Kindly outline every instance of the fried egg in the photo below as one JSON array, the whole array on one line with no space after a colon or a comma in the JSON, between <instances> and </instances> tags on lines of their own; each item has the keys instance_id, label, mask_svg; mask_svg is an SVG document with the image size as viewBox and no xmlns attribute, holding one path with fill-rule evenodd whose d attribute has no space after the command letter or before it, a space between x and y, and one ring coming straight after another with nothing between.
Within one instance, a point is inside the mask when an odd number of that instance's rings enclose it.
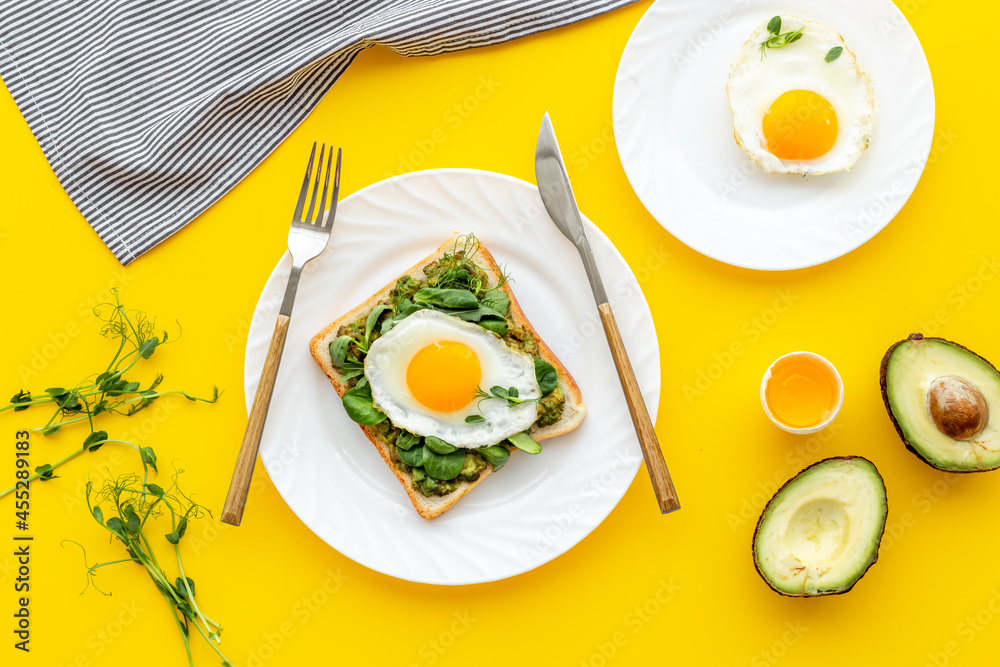
<instances>
[{"instance_id":1,"label":"fried egg","mask_svg":"<svg viewBox=\"0 0 1000 667\"><path fill-rule=\"evenodd\" d=\"M755 30L732 64L727 91L734 119L736 141L754 162L759 163L767 173L824 174L851 169L869 144L877 108L870 76L863 71L839 34L821 24L782 14L779 33L770 33L767 20ZM760 46L777 34L785 35L801 28L802 36L777 48Z\"/></svg>"},{"instance_id":2,"label":"fried egg","mask_svg":"<svg viewBox=\"0 0 1000 667\"><path fill-rule=\"evenodd\" d=\"M528 430L537 418L537 403L531 400L512 407L503 399L477 399L477 390L482 389L488 393L493 386L516 387L520 398L537 399L541 394L535 374L533 358L507 346L499 336L477 325L434 310L421 310L409 316L371 344L364 362L364 372L370 383L374 405L386 415L393 425L421 436L435 436L456 447L474 448L497 444L513 434ZM469 415L481 415L485 420L477 423L465 423Z\"/></svg>"}]
</instances>

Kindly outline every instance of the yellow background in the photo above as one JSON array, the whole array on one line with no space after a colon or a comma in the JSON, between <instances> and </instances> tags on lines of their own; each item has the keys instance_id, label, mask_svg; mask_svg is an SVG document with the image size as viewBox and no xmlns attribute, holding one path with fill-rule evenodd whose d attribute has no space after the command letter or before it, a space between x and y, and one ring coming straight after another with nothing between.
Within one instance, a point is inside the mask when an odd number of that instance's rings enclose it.
<instances>
[{"instance_id":1,"label":"yellow background","mask_svg":"<svg viewBox=\"0 0 1000 667\"><path fill-rule=\"evenodd\" d=\"M907 664L994 664L1000 620L1000 575L996 575L1000 473L951 478L924 465L902 447L882 407L877 380L878 362L889 344L918 329L959 341L987 357L1000 360L998 253L995 94L990 93L997 56L990 26L1000 23L995 3L910 0L900 5L923 43L934 77L937 106L935 151L913 196L893 222L865 246L827 265L788 273L759 273L723 266L679 244L644 210L626 180L612 140L611 111L613 79L625 43L648 3L515 43L439 57L407 60L381 49L365 51L301 127L253 173L198 220L126 269L119 266L63 193L7 92L0 94L2 213L0 267L4 288L2 389L5 393L71 383L100 368L110 351L88 309L117 285L126 304L185 327L181 341L158 352L147 369L166 372L165 386L205 393L216 383L226 391L216 406L178 401L111 427L154 447L166 468L173 459L186 469L184 486L218 514L246 419L242 393L245 334L261 286L284 249L287 222L309 144L317 137L344 146L343 196L402 170L459 166L493 170L533 181L533 152L540 116L548 109L556 124L581 208L612 239L639 276L658 328L663 380L657 431L685 507L675 515L659 516L644 469L608 519L571 551L530 573L496 583L448 589L399 581L363 568L322 543L287 509L259 465L250 507L240 529L209 521L192 526L183 551L203 609L225 625L223 648L237 665L370 664L388 665ZM23 665L183 665L182 645L162 599L137 565L103 569L98 580L110 598L85 588L83 557L66 539L86 544L90 560L122 557L77 501L80 479L105 468L128 472L135 460L108 447L66 465L57 481L33 485L32 653L12 649L14 507L9 497L0 508L0 663ZM755 573L749 553L753 524L774 487L809 462L848 453L875 461L889 486L889 525L879 561L849 595L809 600L783 599L768 589ZM813 438L787 435L767 422L757 399L760 376L774 357L797 348L817 351L835 362L846 384L846 403L834 427ZM14 469L14 432L48 418L39 411L0 415L0 469L7 480ZM46 439L33 435L33 465L54 460L79 443L79 430ZM497 85L457 127L446 114L476 92L482 76ZM683 387L695 385L701 371L719 376L702 395L688 401ZM199 637L194 639L196 665L218 664ZM770 312L779 291L790 291L794 302L782 313ZM725 359L733 342L743 343L743 355Z\"/></svg>"}]
</instances>

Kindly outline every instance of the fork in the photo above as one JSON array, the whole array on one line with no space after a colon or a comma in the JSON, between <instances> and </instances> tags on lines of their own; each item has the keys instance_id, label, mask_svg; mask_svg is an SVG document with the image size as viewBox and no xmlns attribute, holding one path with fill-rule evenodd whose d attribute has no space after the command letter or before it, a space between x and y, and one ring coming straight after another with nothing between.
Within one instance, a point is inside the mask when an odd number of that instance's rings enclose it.
<instances>
[{"instance_id":1,"label":"fork","mask_svg":"<svg viewBox=\"0 0 1000 667\"><path fill-rule=\"evenodd\" d=\"M221 516L223 522L236 526L240 525L280 361L284 347L297 288L304 265L323 252L328 243L337 208L341 166L341 150L338 149L332 196L328 212L324 218L333 154L331 148L327 162L318 210L316 206L325 148L323 143L318 161L312 195L304 219L302 214L313 170L316 143L314 142L288 236L288 248L292 258L292 266L246 428Z\"/></svg>"}]
</instances>

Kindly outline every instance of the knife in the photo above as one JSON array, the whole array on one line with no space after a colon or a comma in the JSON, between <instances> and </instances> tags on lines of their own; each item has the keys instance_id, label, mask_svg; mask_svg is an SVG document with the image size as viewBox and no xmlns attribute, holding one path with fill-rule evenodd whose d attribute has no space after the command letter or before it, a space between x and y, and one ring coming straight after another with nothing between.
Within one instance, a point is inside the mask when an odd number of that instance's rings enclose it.
<instances>
[{"instance_id":1,"label":"knife","mask_svg":"<svg viewBox=\"0 0 1000 667\"><path fill-rule=\"evenodd\" d=\"M545 209L558 228L577 248L589 279L608 342L661 512L665 514L680 509L679 501L625 348L594 258L548 113L543 116L536 150L535 165L537 183Z\"/></svg>"}]
</instances>

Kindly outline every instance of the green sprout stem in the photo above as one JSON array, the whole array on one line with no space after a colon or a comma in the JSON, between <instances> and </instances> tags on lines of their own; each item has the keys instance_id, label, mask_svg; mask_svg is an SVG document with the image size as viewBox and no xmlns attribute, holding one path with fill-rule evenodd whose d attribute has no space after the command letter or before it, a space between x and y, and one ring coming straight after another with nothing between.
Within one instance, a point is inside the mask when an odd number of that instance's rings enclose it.
<instances>
[{"instance_id":1,"label":"green sprout stem","mask_svg":"<svg viewBox=\"0 0 1000 667\"><path fill-rule=\"evenodd\" d=\"M20 481L29 482L34 481L46 474L54 471L61 466L87 451L92 447L96 445L102 445L112 443L124 445L136 450L140 455L140 459L143 463L144 468L147 468L147 464L142 459L142 453L140 448L131 442L114 439L106 439L94 442L84 446L68 455L56 463L51 465L49 469L46 473L41 473L37 472L33 474L26 479ZM0 492L0 500L12 492L18 487L16 485Z\"/></svg>"},{"instance_id":2,"label":"green sprout stem","mask_svg":"<svg viewBox=\"0 0 1000 667\"><path fill-rule=\"evenodd\" d=\"M191 651L189 636L189 632L186 621L182 621L180 616L173 602L164 591L160 590L161 595L163 596L169 607L183 639L186 655L188 661L189 667L194 667L193 657Z\"/></svg>"},{"instance_id":3,"label":"green sprout stem","mask_svg":"<svg viewBox=\"0 0 1000 667\"><path fill-rule=\"evenodd\" d=\"M148 406L156 399L169 394L180 394L189 400L215 403L220 393L214 388L211 398L201 398L180 390L154 391L164 378L160 374L144 389L136 382L129 382L123 377L143 359L149 359L161 345L176 341L180 336L170 337L165 330L160 337L154 335L155 322L140 311L127 311L120 302L117 291L114 291L114 303L102 303L94 309L95 315L104 323L100 331L103 337L118 339L117 349L103 372L90 375L70 389L52 388L41 394L19 391L8 404L0 407L0 412L19 411L43 404L55 404L55 410L44 426L34 429L48 435L57 431L64 425L89 420L103 412L131 415Z\"/></svg>"},{"instance_id":4,"label":"green sprout stem","mask_svg":"<svg viewBox=\"0 0 1000 667\"><path fill-rule=\"evenodd\" d=\"M131 399L116 402L116 406L127 405L139 402L146 400L151 401L157 398L168 395L181 395L189 400L208 403L215 403L215 397L209 399L195 396L181 390L166 390L168 391L156 392L145 395L141 395ZM65 420L59 422L60 427L83 421L87 421L92 419L92 415L90 413L73 419ZM42 432L48 429L55 416L45 426L32 429L35 432ZM80 396L89 396L94 394L85 394ZM93 392L96 394L101 392Z\"/></svg>"},{"instance_id":5,"label":"green sprout stem","mask_svg":"<svg viewBox=\"0 0 1000 667\"><path fill-rule=\"evenodd\" d=\"M88 568L88 583L92 582L95 570L106 565L133 561L143 566L149 577L170 607L184 644L189 666L194 667L190 644L190 632L192 626L222 660L224 665L232 664L219 647L222 626L203 613L196 601L194 587L185 570L178 545L188 521L210 514L207 510L183 493L177 485L177 470L170 485L165 491L134 474L106 481L94 498L94 488L92 484L87 485L87 501L94 519L113 534L125 547L131 558L101 564ZM161 565L147 533L149 517L161 516L165 512L169 512L172 532L165 537L172 543L180 576L175 584L170 582ZM113 511L104 522L105 511Z\"/></svg>"},{"instance_id":6,"label":"green sprout stem","mask_svg":"<svg viewBox=\"0 0 1000 667\"><path fill-rule=\"evenodd\" d=\"M180 554L179 547L174 544L174 549L180 575L180 579L191 603L193 609L209 632L209 636L217 643L221 641L219 634L211 629L214 625L221 633L222 627L217 623L203 614L198 606L184 569Z\"/></svg>"}]
</instances>

